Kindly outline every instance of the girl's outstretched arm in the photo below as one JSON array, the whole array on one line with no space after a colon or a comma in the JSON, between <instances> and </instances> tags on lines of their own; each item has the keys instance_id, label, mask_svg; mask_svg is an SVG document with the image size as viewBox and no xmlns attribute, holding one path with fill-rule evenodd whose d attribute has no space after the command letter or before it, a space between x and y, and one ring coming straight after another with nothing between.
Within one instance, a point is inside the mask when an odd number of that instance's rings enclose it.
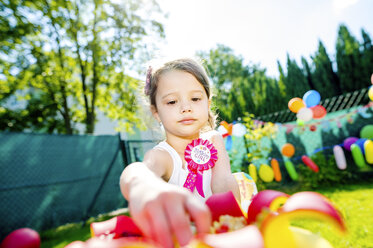
<instances>
[{"instance_id":1,"label":"girl's outstretched arm","mask_svg":"<svg viewBox=\"0 0 373 248\"><path fill-rule=\"evenodd\" d=\"M213 193L220 193L230 191L234 194L235 198L240 202L240 196L239 187L231 171L230 163L228 154L225 148L223 137L216 131L211 131L211 137L210 139L218 151L218 159L212 171L212 189Z\"/></svg>"},{"instance_id":2,"label":"girl's outstretched arm","mask_svg":"<svg viewBox=\"0 0 373 248\"><path fill-rule=\"evenodd\" d=\"M157 159L157 154L154 150L145 156L144 161L131 164L126 167L121 176L120 182L120 186L122 193L129 203L130 212L133 219L147 237L154 239L164 247L173 247L174 243L174 236L181 246L189 243L193 236L190 225L190 220L194 221L198 232L200 234L209 232L211 221L211 217L206 205L194 197L192 193L181 187L167 183L161 179L166 170L157 168L149 161L159 161L163 159Z\"/></svg>"}]
</instances>

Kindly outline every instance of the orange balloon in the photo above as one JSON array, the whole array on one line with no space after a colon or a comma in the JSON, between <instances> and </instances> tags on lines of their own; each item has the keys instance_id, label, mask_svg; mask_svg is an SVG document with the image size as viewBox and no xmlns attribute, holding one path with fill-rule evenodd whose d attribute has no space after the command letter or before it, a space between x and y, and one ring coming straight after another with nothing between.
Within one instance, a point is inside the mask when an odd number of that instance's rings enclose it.
<instances>
[{"instance_id":1,"label":"orange balloon","mask_svg":"<svg viewBox=\"0 0 373 248\"><path fill-rule=\"evenodd\" d=\"M305 108L306 106L302 99L298 97L294 98L293 98L288 102L288 106L289 108L292 112L297 113L301 108Z\"/></svg>"},{"instance_id":2,"label":"orange balloon","mask_svg":"<svg viewBox=\"0 0 373 248\"><path fill-rule=\"evenodd\" d=\"M284 145L283 146L281 151L284 156L288 157L292 157L294 155L295 151L295 149L293 145L289 143L287 143Z\"/></svg>"},{"instance_id":3,"label":"orange balloon","mask_svg":"<svg viewBox=\"0 0 373 248\"><path fill-rule=\"evenodd\" d=\"M219 124L221 125L226 129L228 134L231 135L232 135L232 130L233 126L232 122L231 124L229 124L225 121L223 121Z\"/></svg>"},{"instance_id":4,"label":"orange balloon","mask_svg":"<svg viewBox=\"0 0 373 248\"><path fill-rule=\"evenodd\" d=\"M271 165L274 172L274 176L276 181L278 182L281 181L282 177L281 172L280 170L278 161L274 158L271 161Z\"/></svg>"}]
</instances>

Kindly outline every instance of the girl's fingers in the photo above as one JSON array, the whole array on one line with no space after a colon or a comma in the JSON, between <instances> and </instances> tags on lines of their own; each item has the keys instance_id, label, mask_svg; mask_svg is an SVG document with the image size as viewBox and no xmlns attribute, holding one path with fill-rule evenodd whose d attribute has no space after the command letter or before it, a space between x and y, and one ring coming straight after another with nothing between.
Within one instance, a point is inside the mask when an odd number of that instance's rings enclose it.
<instances>
[{"instance_id":1,"label":"girl's fingers","mask_svg":"<svg viewBox=\"0 0 373 248\"><path fill-rule=\"evenodd\" d=\"M182 201L178 203L180 204L174 203L176 204L164 204L166 212L167 217L169 221L171 229L171 231L176 237L176 238L181 246L187 245L189 243L193 236L191 229L189 217L186 212L184 206L183 201L184 203L184 199L179 199Z\"/></svg>"},{"instance_id":2,"label":"girl's fingers","mask_svg":"<svg viewBox=\"0 0 373 248\"><path fill-rule=\"evenodd\" d=\"M211 215L207 206L194 197L192 196L191 196L187 198L185 206L187 211L190 215L191 218L195 223L197 229L197 233L200 234L208 233L210 229L211 221Z\"/></svg>"},{"instance_id":3,"label":"girl's fingers","mask_svg":"<svg viewBox=\"0 0 373 248\"><path fill-rule=\"evenodd\" d=\"M136 224L141 230L143 234L147 237L151 238L151 227L149 221L145 215L145 213L143 210L142 212L136 211L139 209L136 209L132 202L129 202L129 207L132 218Z\"/></svg>"},{"instance_id":4,"label":"girl's fingers","mask_svg":"<svg viewBox=\"0 0 373 248\"><path fill-rule=\"evenodd\" d=\"M173 246L172 234L170 230L169 221L163 208L162 203L160 204L150 204L153 206L149 207L147 212L146 210L148 220L150 224L151 228L151 237L156 241L162 245L162 247L168 248L168 247L172 248Z\"/></svg>"},{"instance_id":5,"label":"girl's fingers","mask_svg":"<svg viewBox=\"0 0 373 248\"><path fill-rule=\"evenodd\" d=\"M135 222L141 230L145 237L152 238L152 232L151 227L149 221L145 216L142 216L137 218L132 218L136 221Z\"/></svg>"}]
</instances>

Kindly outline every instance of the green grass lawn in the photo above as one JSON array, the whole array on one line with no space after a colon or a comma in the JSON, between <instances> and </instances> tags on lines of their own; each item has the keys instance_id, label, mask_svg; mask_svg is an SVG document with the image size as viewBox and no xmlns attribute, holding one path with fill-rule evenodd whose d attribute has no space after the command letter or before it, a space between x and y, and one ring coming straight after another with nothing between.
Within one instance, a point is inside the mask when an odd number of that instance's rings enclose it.
<instances>
[{"instance_id":1,"label":"green grass lawn","mask_svg":"<svg viewBox=\"0 0 373 248\"><path fill-rule=\"evenodd\" d=\"M335 228L329 224L313 220L299 220L291 222L293 225L300 226L313 232L325 238L336 248L366 248L373 247L373 185L370 183L364 183L357 185L345 185L332 188L316 190L330 199L341 212L345 219L348 230L346 235L339 234ZM73 241L78 240L87 240L90 236L89 224L94 221L101 221L112 217L114 215L105 215L98 218L92 218L84 224L81 223L69 224L53 229L47 231L41 232L42 248L53 247L62 248Z\"/></svg>"},{"instance_id":2,"label":"green grass lawn","mask_svg":"<svg viewBox=\"0 0 373 248\"><path fill-rule=\"evenodd\" d=\"M370 184L350 185L339 186L339 188L318 190L321 193L330 199L341 212L345 219L348 231L346 235L341 235L329 224L316 221L297 221L292 224L300 226L320 235L329 241L335 248L366 248L373 247L373 186L370 182Z\"/></svg>"}]
</instances>

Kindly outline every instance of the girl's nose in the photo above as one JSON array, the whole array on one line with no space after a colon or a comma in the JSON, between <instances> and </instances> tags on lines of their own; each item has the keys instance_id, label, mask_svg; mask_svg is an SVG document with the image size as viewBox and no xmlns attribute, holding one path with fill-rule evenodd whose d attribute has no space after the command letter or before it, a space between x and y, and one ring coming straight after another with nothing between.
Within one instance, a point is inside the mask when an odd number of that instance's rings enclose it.
<instances>
[{"instance_id":1,"label":"girl's nose","mask_svg":"<svg viewBox=\"0 0 373 248\"><path fill-rule=\"evenodd\" d=\"M181 106L181 113L187 113L192 111L191 106L191 104L189 103L183 103Z\"/></svg>"}]
</instances>

